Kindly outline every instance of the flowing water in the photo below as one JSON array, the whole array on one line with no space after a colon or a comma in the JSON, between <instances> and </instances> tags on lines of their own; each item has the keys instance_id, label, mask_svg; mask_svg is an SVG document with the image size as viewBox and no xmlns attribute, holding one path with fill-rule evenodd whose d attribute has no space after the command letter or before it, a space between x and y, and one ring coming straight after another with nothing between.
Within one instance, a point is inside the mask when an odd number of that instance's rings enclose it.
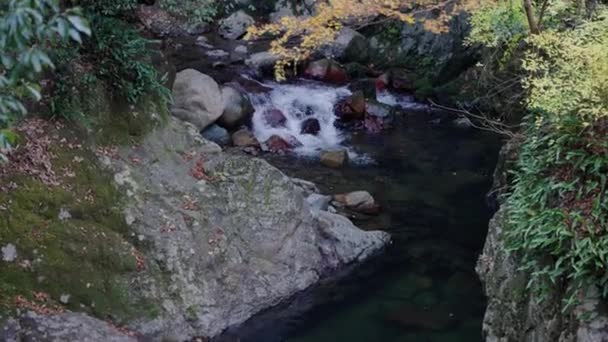
<instances>
[{"instance_id":1,"label":"flowing water","mask_svg":"<svg viewBox=\"0 0 608 342\"><path fill-rule=\"evenodd\" d=\"M485 203L485 193L489 190L499 145L496 137L474 130L458 128L451 123L454 117L432 112L409 96L380 93L377 100L406 109L405 114L397 118L393 128L378 134L351 132L334 128L333 104L341 97L349 94L349 90L310 82L286 85L267 84L273 91L254 96L255 116L253 122L254 132L262 142L273 134L296 137L303 145L296 150L296 155L264 155L270 162L292 176L316 182L324 193L331 194L365 189L373 194L384 210L380 216L354 216L353 221L364 229L382 229L391 233L393 241L385 253L376 259L357 268L342 280L309 292L277 314L266 313L246 324L236 335L243 341L273 341L316 342L331 341L472 342L481 341L481 325L485 302L474 268L486 234L490 212ZM357 160L341 170L323 168L315 156L319 150L338 146L346 147ZM261 118L263 111L276 107L287 115L286 128L273 128L266 125ZM301 120L313 115L322 123L319 137L303 136L299 132Z\"/></svg>"}]
</instances>

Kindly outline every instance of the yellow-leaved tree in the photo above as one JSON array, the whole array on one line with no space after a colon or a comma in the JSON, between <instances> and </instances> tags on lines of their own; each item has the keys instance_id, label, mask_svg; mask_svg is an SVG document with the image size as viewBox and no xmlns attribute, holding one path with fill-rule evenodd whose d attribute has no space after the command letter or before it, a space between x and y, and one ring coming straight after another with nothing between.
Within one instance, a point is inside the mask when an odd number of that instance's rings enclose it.
<instances>
[{"instance_id":1,"label":"yellow-leaved tree","mask_svg":"<svg viewBox=\"0 0 608 342\"><path fill-rule=\"evenodd\" d=\"M275 77L279 80L284 80L286 67L294 66L310 57L313 52L321 47L334 41L343 25L347 23L355 26L368 24L379 18L386 18L399 20L413 24L418 13L423 12L434 11L438 13L424 25L427 29L435 32L444 31L451 14L467 9L478 7L482 0L336 0L318 1L314 15L307 17L299 17L289 16L281 18L278 22L257 26L251 26L245 39L256 39L266 35L277 37L271 43L270 52L280 58L275 66Z\"/></svg>"}]
</instances>

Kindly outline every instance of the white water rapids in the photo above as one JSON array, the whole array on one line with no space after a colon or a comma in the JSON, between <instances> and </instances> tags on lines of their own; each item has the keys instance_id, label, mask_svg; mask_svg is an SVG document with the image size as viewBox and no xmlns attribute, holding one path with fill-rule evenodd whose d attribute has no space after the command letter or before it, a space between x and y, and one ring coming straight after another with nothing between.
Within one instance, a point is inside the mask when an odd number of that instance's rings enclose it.
<instances>
[{"instance_id":1,"label":"white water rapids","mask_svg":"<svg viewBox=\"0 0 608 342\"><path fill-rule=\"evenodd\" d=\"M288 141L295 139L302 144L294 149L295 153L302 156L316 156L323 150L342 148L347 149L351 158L356 160L363 158L353 151L351 147L345 145L345 140L349 134L334 126L336 119L334 112L334 106L339 100L351 95L351 91L346 87L338 87L312 81L303 80L293 84L281 84L274 82L264 82L263 86L272 89L268 92L249 94L255 110L253 117L253 132L259 141L264 142L275 134ZM378 93L377 101L393 106L400 106L405 109L419 110L426 105L415 102L412 96L406 95L395 95L385 91ZM278 109L283 113L286 119L285 124L279 127L273 127L264 119L264 112ZM320 126L320 131L315 135L301 133L302 122L311 118L318 119Z\"/></svg>"}]
</instances>

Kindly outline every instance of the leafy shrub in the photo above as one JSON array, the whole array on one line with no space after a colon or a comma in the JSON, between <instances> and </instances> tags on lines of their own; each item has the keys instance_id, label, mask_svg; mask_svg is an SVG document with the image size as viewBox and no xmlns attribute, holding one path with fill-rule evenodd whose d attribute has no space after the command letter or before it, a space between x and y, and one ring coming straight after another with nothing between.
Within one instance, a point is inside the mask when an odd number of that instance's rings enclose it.
<instances>
[{"instance_id":1,"label":"leafy shrub","mask_svg":"<svg viewBox=\"0 0 608 342\"><path fill-rule=\"evenodd\" d=\"M111 95L114 102L138 105L145 98L154 98L159 106L165 107L170 100L170 92L163 84L163 80L149 60L148 41L142 37L138 32L119 19L97 16L92 20L93 34L91 39L87 41L80 52L76 52L68 46L57 50L57 58L66 61L60 66L62 73L57 77L52 108L54 114L72 119L76 118L86 123L87 119L82 111L88 107L75 102L79 99L72 95L79 91L88 90L93 93L98 82L102 81Z\"/></svg>"},{"instance_id":2,"label":"leafy shrub","mask_svg":"<svg viewBox=\"0 0 608 342\"><path fill-rule=\"evenodd\" d=\"M0 128L6 128L19 115L26 114L26 108L21 101L28 96L37 101L41 98L37 77L43 70L55 67L48 52L56 42L71 40L81 42L81 34L90 35L90 30L77 9L70 9L62 11L56 0L40 0L36 1L20 0L4 1L0 6ZM4 160L3 150L9 147L9 142L6 138L6 134L0 131L0 160Z\"/></svg>"},{"instance_id":3,"label":"leafy shrub","mask_svg":"<svg viewBox=\"0 0 608 342\"><path fill-rule=\"evenodd\" d=\"M160 0L160 6L175 16L185 18L192 27L196 26L200 24L213 21L217 15L219 10L219 5L216 1L210 0Z\"/></svg>"},{"instance_id":4,"label":"leafy shrub","mask_svg":"<svg viewBox=\"0 0 608 342\"><path fill-rule=\"evenodd\" d=\"M86 10L100 15L113 17L120 16L124 15L130 11L134 10L138 4L138 0L80 0L79 4L82 8Z\"/></svg>"},{"instance_id":5,"label":"leafy shrub","mask_svg":"<svg viewBox=\"0 0 608 342\"><path fill-rule=\"evenodd\" d=\"M524 67L528 75L524 83L529 91L527 103L529 114L525 122L525 139L516 169L513 190L507 201L508 212L507 243L510 250L522 256L524 270L531 272L531 282L541 299L546 299L556 285L566 284L565 309L572 308L580 291L595 285L608 297L608 194L606 188L608 177L608 74L608 20L583 23L574 30L562 32L550 30L528 39L529 50L524 61Z\"/></svg>"},{"instance_id":6,"label":"leafy shrub","mask_svg":"<svg viewBox=\"0 0 608 342\"><path fill-rule=\"evenodd\" d=\"M90 43L86 45L87 55L95 69L96 76L106 81L116 98L126 99L130 104L135 104L145 95L157 96L164 102L169 100L170 94L167 88L162 84L160 76L149 60L149 51L147 47L148 41L140 36L138 32L119 20L97 16L92 22L94 33Z\"/></svg>"}]
</instances>

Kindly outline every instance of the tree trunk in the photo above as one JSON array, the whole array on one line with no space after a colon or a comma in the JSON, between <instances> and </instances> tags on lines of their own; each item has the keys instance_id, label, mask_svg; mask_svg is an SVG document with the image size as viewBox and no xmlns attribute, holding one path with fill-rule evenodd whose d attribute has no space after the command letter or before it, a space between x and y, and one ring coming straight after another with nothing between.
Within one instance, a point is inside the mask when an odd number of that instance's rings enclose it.
<instances>
[{"instance_id":1,"label":"tree trunk","mask_svg":"<svg viewBox=\"0 0 608 342\"><path fill-rule=\"evenodd\" d=\"M531 0L524 0L524 6L527 17L528 22L530 29L531 34L536 34L540 33L539 27L535 17L533 5L532 6Z\"/></svg>"}]
</instances>

